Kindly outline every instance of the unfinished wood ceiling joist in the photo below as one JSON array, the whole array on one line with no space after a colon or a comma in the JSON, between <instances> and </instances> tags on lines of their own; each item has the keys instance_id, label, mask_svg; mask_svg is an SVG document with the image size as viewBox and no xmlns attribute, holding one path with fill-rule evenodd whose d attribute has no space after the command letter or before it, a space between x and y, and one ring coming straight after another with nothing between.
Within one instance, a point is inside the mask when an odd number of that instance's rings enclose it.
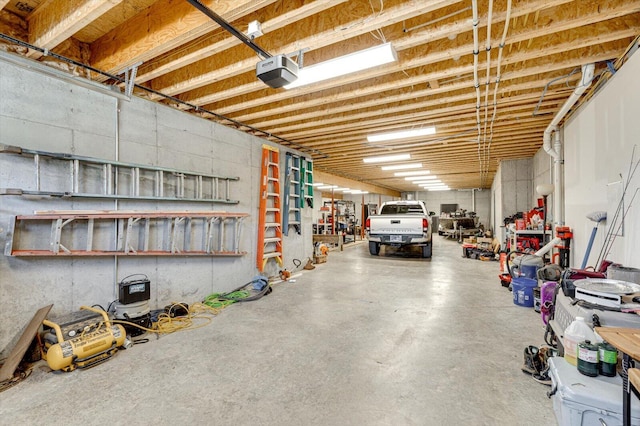
<instances>
[{"instance_id":1,"label":"unfinished wood ceiling joist","mask_svg":"<svg viewBox=\"0 0 640 426\"><path fill-rule=\"evenodd\" d=\"M541 147L543 131L581 79L581 65L596 63L596 80L608 75L611 63L621 57L640 32L640 0L513 0L507 22L507 0L493 0L493 9L489 23L489 0L478 0L480 111L479 127L476 114L477 96L474 85L472 13L469 1L357 0L203 0L204 4L244 33L250 21L260 21L264 35L255 42L272 54L291 54L304 49L304 65L310 65L388 41L397 50L398 62L291 90L269 88L255 77L255 65L260 59L251 50L185 1L161 0L0 0L0 32L113 74L140 62L137 83L192 104L198 109L137 89L135 93L260 137L291 146L302 146L315 157L315 170L362 182L362 186L382 192L415 191L416 186L361 160L365 157L405 151L455 189L489 187L501 160L532 157ZM369 143L366 135L435 124L437 135L379 144ZM13 49L37 60L46 60L37 49ZM508 25L504 48L499 49L504 26ZM92 76L96 81L107 82L107 76ZM498 51L503 53L498 69ZM489 26L492 36L487 44ZM219 115L204 113L203 108Z\"/></svg>"}]
</instances>

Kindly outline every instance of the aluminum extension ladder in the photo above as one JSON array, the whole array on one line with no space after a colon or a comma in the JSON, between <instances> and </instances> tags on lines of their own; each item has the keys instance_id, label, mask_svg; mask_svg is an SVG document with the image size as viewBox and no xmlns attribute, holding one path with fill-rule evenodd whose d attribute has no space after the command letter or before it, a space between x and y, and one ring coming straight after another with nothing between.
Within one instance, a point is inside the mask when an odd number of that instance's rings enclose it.
<instances>
[{"instance_id":1,"label":"aluminum extension ladder","mask_svg":"<svg viewBox=\"0 0 640 426\"><path fill-rule=\"evenodd\" d=\"M134 212L114 211L110 212L96 211L87 212L75 211L66 212L44 212L34 215L12 217L5 247L5 255L10 256L161 256L181 255L196 256L245 256L246 251L239 250L243 218L249 217L247 213L208 212ZM51 229L49 242L41 237L47 228Z\"/></svg>"},{"instance_id":2,"label":"aluminum extension ladder","mask_svg":"<svg viewBox=\"0 0 640 426\"><path fill-rule=\"evenodd\" d=\"M301 161L302 191L302 196L300 199L300 207L303 208L307 207L313 208L313 160L302 157Z\"/></svg>"},{"instance_id":3,"label":"aluminum extension ladder","mask_svg":"<svg viewBox=\"0 0 640 426\"><path fill-rule=\"evenodd\" d=\"M266 265L269 259L274 259L282 268L284 264L282 244L281 205L279 179L279 149L265 144L262 147L261 177L258 232L256 265L259 271L263 272Z\"/></svg>"},{"instance_id":4,"label":"aluminum extension ladder","mask_svg":"<svg viewBox=\"0 0 640 426\"><path fill-rule=\"evenodd\" d=\"M21 167L33 167L34 182L31 188L0 188L0 195L35 195L59 197L73 197L115 199L134 199L138 200L206 202L229 204L238 204L238 200L230 199L230 184L240 178L197 173L168 168L129 163L58 153L25 149L14 146L0 145L0 154L14 154L17 159L6 166L16 171L8 175L22 175L17 171Z\"/></svg>"},{"instance_id":5,"label":"aluminum extension ladder","mask_svg":"<svg viewBox=\"0 0 640 426\"><path fill-rule=\"evenodd\" d=\"M285 174L284 197L283 233L286 237L288 235L289 227L293 227L297 234L301 234L301 210L303 206L301 202L302 189L301 180L301 156L290 153L286 153L285 160Z\"/></svg>"}]
</instances>

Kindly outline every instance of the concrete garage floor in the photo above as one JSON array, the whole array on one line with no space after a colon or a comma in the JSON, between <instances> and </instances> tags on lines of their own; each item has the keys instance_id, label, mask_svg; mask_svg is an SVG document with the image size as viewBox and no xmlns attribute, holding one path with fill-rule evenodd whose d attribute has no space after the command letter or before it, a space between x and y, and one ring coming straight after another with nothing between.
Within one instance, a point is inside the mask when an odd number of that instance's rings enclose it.
<instances>
[{"instance_id":1,"label":"concrete garage floor","mask_svg":"<svg viewBox=\"0 0 640 426\"><path fill-rule=\"evenodd\" d=\"M295 283L275 284L273 293L258 301L232 305L215 318L209 327L168 335L118 353L112 360L91 369L69 373L51 373L46 366L38 364L30 378L0 394L0 424L13 425L46 424L84 425L101 424L149 425L153 424L274 425L555 425L551 402L545 394L548 389L520 371L524 346L542 343L543 327L539 315L531 309L513 305L510 292L498 283L498 263L461 258L460 244L435 236L433 260L420 259L417 252L405 253L383 248L380 257L369 256L366 242L329 253L328 262L298 277Z\"/></svg>"}]
</instances>

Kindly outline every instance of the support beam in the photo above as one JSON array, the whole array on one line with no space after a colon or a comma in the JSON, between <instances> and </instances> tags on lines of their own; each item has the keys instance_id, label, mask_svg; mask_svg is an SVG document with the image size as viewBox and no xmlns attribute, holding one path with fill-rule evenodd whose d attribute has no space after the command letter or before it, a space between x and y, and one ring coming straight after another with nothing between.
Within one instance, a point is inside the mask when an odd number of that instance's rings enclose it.
<instances>
[{"instance_id":1,"label":"support beam","mask_svg":"<svg viewBox=\"0 0 640 426\"><path fill-rule=\"evenodd\" d=\"M29 25L29 44L46 49L52 49L67 39L99 17L122 2L124 0L52 0L45 3L27 18ZM29 56L35 58L42 56L40 52L32 51Z\"/></svg>"},{"instance_id":2,"label":"support beam","mask_svg":"<svg viewBox=\"0 0 640 426\"><path fill-rule=\"evenodd\" d=\"M91 44L92 58L92 66L110 73L116 73L120 70L139 62L144 62L178 47L214 29L218 26L206 16L185 1L160 0L147 9L121 25L115 28ZM275 2L276 0L206 0L202 3L215 10L217 14L230 22Z\"/></svg>"}]
</instances>

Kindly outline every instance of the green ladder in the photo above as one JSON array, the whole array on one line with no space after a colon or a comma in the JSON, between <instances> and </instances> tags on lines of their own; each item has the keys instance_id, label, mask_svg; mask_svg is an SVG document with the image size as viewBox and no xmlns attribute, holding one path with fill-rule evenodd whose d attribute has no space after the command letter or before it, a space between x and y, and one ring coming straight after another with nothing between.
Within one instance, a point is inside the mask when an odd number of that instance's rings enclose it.
<instances>
[{"instance_id":1,"label":"green ladder","mask_svg":"<svg viewBox=\"0 0 640 426\"><path fill-rule=\"evenodd\" d=\"M305 158L301 158L301 165L302 187L301 189L302 195L300 199L300 208L308 207L313 208L313 160Z\"/></svg>"},{"instance_id":2,"label":"green ladder","mask_svg":"<svg viewBox=\"0 0 640 426\"><path fill-rule=\"evenodd\" d=\"M286 153L285 168L284 207L283 223L282 226L284 235L287 236L290 227L294 228L297 234L301 234L301 210L299 201L301 198L301 156L290 153Z\"/></svg>"}]
</instances>

